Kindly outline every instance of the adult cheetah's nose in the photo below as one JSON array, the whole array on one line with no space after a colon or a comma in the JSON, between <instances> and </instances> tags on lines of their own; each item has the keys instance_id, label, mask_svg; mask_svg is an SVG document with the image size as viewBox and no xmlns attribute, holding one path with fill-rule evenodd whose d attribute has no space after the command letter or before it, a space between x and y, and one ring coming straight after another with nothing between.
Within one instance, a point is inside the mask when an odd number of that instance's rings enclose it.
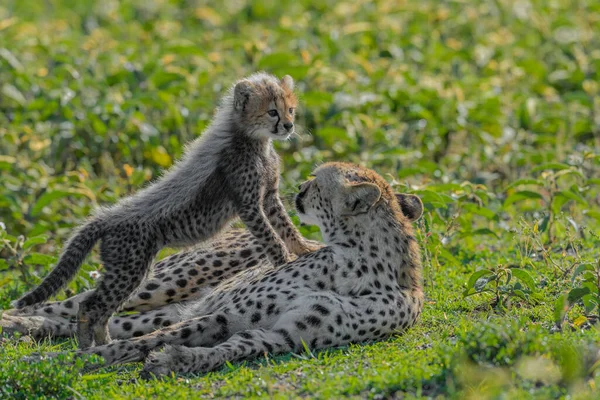
<instances>
[{"instance_id":1,"label":"adult cheetah's nose","mask_svg":"<svg viewBox=\"0 0 600 400\"><path fill-rule=\"evenodd\" d=\"M293 127L294 126L293 123L289 122L287 122L283 124L283 127L289 132Z\"/></svg>"}]
</instances>

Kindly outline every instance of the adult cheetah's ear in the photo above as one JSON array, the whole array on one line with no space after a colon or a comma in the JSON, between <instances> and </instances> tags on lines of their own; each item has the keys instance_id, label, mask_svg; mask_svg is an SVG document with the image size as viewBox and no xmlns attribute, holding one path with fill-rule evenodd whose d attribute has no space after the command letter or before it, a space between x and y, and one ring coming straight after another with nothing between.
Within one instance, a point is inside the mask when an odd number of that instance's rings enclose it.
<instances>
[{"instance_id":1,"label":"adult cheetah's ear","mask_svg":"<svg viewBox=\"0 0 600 400\"><path fill-rule=\"evenodd\" d=\"M372 206L380 200L381 196L381 190L377 185L370 183L360 183L356 184L348 185L346 189L346 194L343 205L342 216L352 216L367 213Z\"/></svg>"},{"instance_id":2,"label":"adult cheetah's ear","mask_svg":"<svg viewBox=\"0 0 600 400\"><path fill-rule=\"evenodd\" d=\"M410 194L406 194L396 193L395 195L400 205L402 211L405 216L411 221L415 221L419 219L423 213L423 204L421 200L418 196Z\"/></svg>"},{"instance_id":3,"label":"adult cheetah's ear","mask_svg":"<svg viewBox=\"0 0 600 400\"><path fill-rule=\"evenodd\" d=\"M247 104L253 92L253 88L252 83L244 80L237 83L234 89L234 107L236 111L242 111Z\"/></svg>"},{"instance_id":4,"label":"adult cheetah's ear","mask_svg":"<svg viewBox=\"0 0 600 400\"><path fill-rule=\"evenodd\" d=\"M285 75L281 80L281 85L291 91L293 91L294 87L294 82L293 78L289 75Z\"/></svg>"}]
</instances>

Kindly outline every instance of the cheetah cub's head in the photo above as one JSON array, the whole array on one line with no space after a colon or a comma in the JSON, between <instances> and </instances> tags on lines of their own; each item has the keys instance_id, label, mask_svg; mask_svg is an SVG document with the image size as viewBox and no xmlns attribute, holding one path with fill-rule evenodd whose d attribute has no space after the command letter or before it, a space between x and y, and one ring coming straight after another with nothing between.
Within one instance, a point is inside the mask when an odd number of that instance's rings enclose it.
<instances>
[{"instance_id":1,"label":"cheetah cub's head","mask_svg":"<svg viewBox=\"0 0 600 400\"><path fill-rule=\"evenodd\" d=\"M297 99L293 91L294 83L292 77L286 75L280 80L274 76L264 73L256 73L237 82L234 88L233 103L235 120L239 130L254 138L268 138L278 140L285 140L295 132L294 124L295 112L297 104Z\"/></svg>"},{"instance_id":2,"label":"cheetah cub's head","mask_svg":"<svg viewBox=\"0 0 600 400\"><path fill-rule=\"evenodd\" d=\"M304 182L300 187L300 191L296 197L295 204L301 221L305 223L319 226L326 241L337 230L344 231L353 225L370 226L379 222L381 217L394 219L404 226L408 226L408 222L416 221L423 213L423 204L417 196L408 194L395 194L390 186L380 175L369 169L347 163L326 163L313 172L314 179Z\"/></svg>"}]
</instances>

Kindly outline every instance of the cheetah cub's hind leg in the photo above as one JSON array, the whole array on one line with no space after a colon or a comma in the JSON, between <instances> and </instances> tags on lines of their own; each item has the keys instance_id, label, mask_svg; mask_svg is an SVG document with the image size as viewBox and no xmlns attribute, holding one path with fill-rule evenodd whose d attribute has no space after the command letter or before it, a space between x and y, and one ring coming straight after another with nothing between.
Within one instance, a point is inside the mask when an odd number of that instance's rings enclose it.
<instances>
[{"instance_id":1,"label":"cheetah cub's hind leg","mask_svg":"<svg viewBox=\"0 0 600 400\"><path fill-rule=\"evenodd\" d=\"M144 278L157 251L157 247L140 248L140 237L131 231L131 243L138 243L138 247L129 249L126 253L122 248L122 244L128 242L128 237L107 238L101 244L101 256L106 272L102 278L96 290L84 301L80 305L78 313L77 330L77 337L80 349L85 349L91 346L94 341L98 345L107 344L110 340L108 322L111 316L134 290L138 287ZM122 275L125 270L128 274L127 278Z\"/></svg>"}]
</instances>

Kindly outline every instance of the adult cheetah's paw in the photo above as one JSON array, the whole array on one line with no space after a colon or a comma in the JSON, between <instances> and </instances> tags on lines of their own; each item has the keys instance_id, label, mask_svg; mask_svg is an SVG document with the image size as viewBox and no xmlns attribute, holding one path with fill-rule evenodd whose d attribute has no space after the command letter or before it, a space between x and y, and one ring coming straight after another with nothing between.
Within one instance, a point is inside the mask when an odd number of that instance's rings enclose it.
<instances>
[{"instance_id":1,"label":"adult cheetah's paw","mask_svg":"<svg viewBox=\"0 0 600 400\"><path fill-rule=\"evenodd\" d=\"M4 313L0 321L1 332L13 337L17 332L23 335L30 335L37 338L43 334L44 317L34 316L21 317Z\"/></svg>"},{"instance_id":2,"label":"adult cheetah's paw","mask_svg":"<svg viewBox=\"0 0 600 400\"><path fill-rule=\"evenodd\" d=\"M36 363L47 360L52 359L58 358L61 355L66 354L63 352L47 352L41 353L35 352L33 353L32 353L27 356L22 357L21 360L30 363Z\"/></svg>"},{"instance_id":3,"label":"adult cheetah's paw","mask_svg":"<svg viewBox=\"0 0 600 400\"><path fill-rule=\"evenodd\" d=\"M2 311L3 315L16 316L28 316L33 314L39 307L39 305L35 306L27 306L19 309L15 308Z\"/></svg>"},{"instance_id":4,"label":"adult cheetah's paw","mask_svg":"<svg viewBox=\"0 0 600 400\"><path fill-rule=\"evenodd\" d=\"M325 247L325 245L317 241L304 239L302 242L294 251L298 256L316 251L324 247Z\"/></svg>"},{"instance_id":5,"label":"adult cheetah's paw","mask_svg":"<svg viewBox=\"0 0 600 400\"><path fill-rule=\"evenodd\" d=\"M185 347L173 345L166 345L163 349L163 351L154 351L149 354L144 363L144 367L141 375L145 380L153 377L158 378L172 374L170 373L176 371L176 366L183 361L183 358Z\"/></svg>"}]
</instances>

